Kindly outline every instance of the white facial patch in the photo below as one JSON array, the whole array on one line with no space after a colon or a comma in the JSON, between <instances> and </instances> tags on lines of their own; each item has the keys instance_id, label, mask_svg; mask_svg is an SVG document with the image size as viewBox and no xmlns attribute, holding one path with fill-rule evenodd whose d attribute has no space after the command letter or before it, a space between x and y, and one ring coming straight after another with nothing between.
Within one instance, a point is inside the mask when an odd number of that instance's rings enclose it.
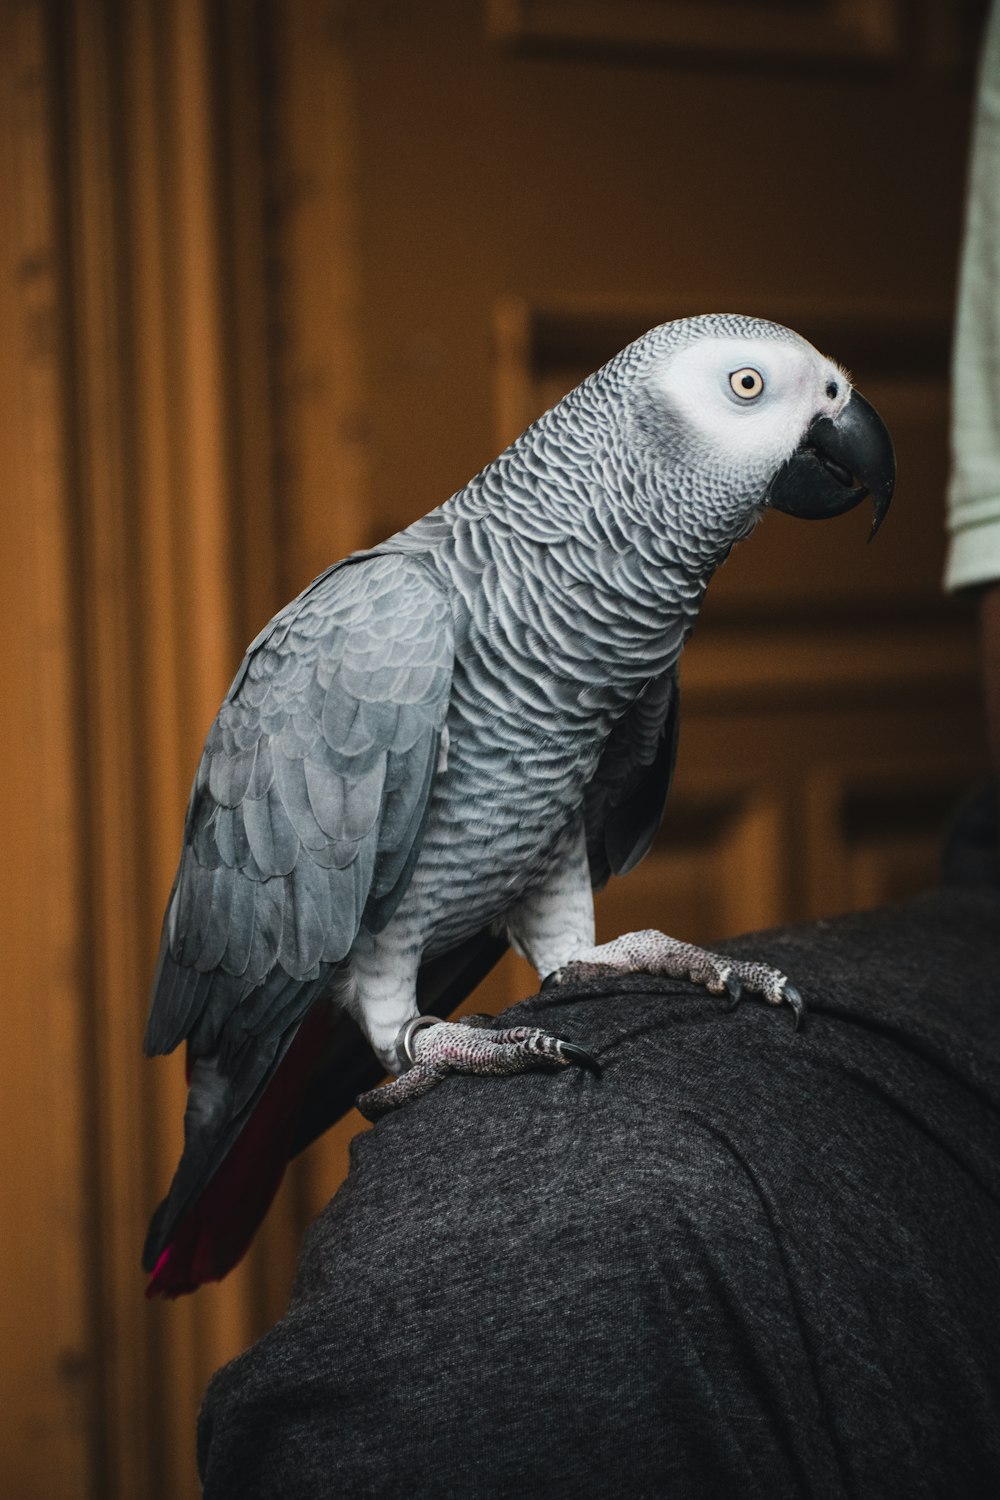
<instances>
[{"instance_id":1,"label":"white facial patch","mask_svg":"<svg viewBox=\"0 0 1000 1500\"><path fill-rule=\"evenodd\" d=\"M797 447L813 419L820 414L835 416L850 397L850 385L843 372L802 339L784 341L739 337L703 338L681 348L653 375L652 388L664 401L666 416L689 433L694 447L733 457L733 461L752 460L778 465Z\"/></svg>"}]
</instances>

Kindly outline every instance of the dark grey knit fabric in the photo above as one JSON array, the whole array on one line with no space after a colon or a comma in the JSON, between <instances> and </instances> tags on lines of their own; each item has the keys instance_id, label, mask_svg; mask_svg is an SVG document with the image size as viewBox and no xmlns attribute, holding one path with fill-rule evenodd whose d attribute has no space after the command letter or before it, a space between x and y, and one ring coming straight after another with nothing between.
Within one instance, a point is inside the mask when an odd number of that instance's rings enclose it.
<instances>
[{"instance_id":1,"label":"dark grey knit fabric","mask_svg":"<svg viewBox=\"0 0 1000 1500\"><path fill-rule=\"evenodd\" d=\"M212 1381L201 1416L200 1457L207 1500L355 1497L845 1497L1000 1496L1000 893L977 886L938 890L903 906L730 943L726 951L774 962L796 980L811 1009L798 1035L788 1013L749 999L735 1008L690 986L641 978L544 994L508 1013L584 1043L601 1057L602 1078L575 1068L504 1079L454 1078L356 1141L349 1179L308 1235L290 1310L280 1325Z\"/></svg>"}]
</instances>

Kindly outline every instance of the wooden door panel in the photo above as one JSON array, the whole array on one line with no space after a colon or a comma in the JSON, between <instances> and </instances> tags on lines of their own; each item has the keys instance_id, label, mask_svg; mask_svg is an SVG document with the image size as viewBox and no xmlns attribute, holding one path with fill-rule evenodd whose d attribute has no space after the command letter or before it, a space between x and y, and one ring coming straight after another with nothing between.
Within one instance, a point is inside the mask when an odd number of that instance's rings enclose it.
<instances>
[{"instance_id":1,"label":"wooden door panel","mask_svg":"<svg viewBox=\"0 0 1000 1500\"><path fill-rule=\"evenodd\" d=\"M783 58L888 62L900 58L905 32L905 9L899 0L815 0L806 6L793 0L707 0L562 0L492 0L487 9L492 33L506 44L531 47L562 45L607 54L608 48L641 49L642 53L701 51L768 59Z\"/></svg>"}]
</instances>

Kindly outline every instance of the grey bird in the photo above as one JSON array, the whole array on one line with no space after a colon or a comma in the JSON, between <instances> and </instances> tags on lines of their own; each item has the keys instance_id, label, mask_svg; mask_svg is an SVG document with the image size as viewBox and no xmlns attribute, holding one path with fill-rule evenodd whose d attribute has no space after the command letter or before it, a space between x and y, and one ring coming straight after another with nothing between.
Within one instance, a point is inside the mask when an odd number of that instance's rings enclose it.
<instances>
[{"instance_id":1,"label":"grey bird","mask_svg":"<svg viewBox=\"0 0 1000 1500\"><path fill-rule=\"evenodd\" d=\"M190 1083L182 1161L146 1239L149 1294L175 1295L226 1273L247 1247L289 1159L386 1071L403 1075L361 1101L372 1117L423 1092L449 1069L500 1073L590 1060L579 1046L536 1030L439 1021L427 1011L454 1008L510 944L556 981L573 964L691 976L714 990L747 988L800 1011L801 999L784 976L759 964L733 964L656 933L633 934L595 949L592 892L647 853L660 822L673 766L678 724L678 663L712 573L769 507L810 519L839 515L871 496L877 530L891 501L896 467L888 431L842 370L790 329L749 317L711 314L655 327L580 384L444 505L377 547L336 564L279 613L252 643L207 738L187 811L180 864L167 909L144 1047L156 1055L187 1041Z\"/></svg>"}]
</instances>

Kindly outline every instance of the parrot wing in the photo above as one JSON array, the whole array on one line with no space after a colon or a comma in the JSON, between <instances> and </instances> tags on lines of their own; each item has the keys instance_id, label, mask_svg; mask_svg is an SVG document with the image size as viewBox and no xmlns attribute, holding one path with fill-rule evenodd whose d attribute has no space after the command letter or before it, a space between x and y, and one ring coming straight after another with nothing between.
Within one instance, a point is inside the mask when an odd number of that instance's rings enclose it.
<instances>
[{"instance_id":1,"label":"parrot wing","mask_svg":"<svg viewBox=\"0 0 1000 1500\"><path fill-rule=\"evenodd\" d=\"M592 885L601 890L612 874L622 875L634 868L650 849L661 821L676 759L679 719L679 682L676 665L652 680L614 727L584 797L584 816Z\"/></svg>"},{"instance_id":2,"label":"parrot wing","mask_svg":"<svg viewBox=\"0 0 1000 1500\"><path fill-rule=\"evenodd\" d=\"M155 1262L180 1218L213 1177L260 1100L313 1004L330 992L361 924L379 931L404 895L420 847L450 694L455 642L448 596L421 558L380 551L348 560L327 572L277 616L251 646L206 741L187 812L181 861L166 914L144 1048L151 1054L167 1052L187 1038L192 1072L182 1160L168 1197L154 1219L143 1262Z\"/></svg>"}]
</instances>

